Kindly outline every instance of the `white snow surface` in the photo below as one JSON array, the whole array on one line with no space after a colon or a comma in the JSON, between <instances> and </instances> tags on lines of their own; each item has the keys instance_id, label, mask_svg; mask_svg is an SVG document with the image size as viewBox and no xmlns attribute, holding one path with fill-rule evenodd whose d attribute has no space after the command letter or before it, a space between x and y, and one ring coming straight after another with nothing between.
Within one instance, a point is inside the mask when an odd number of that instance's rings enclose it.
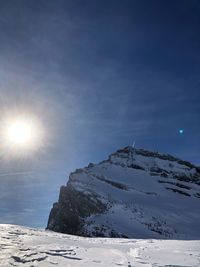
<instances>
[{"instance_id":1,"label":"white snow surface","mask_svg":"<svg viewBox=\"0 0 200 267\"><path fill-rule=\"evenodd\" d=\"M187 241L179 240L130 239L92 238L81 237L57 233L49 231L33 229L21 226L1 224L0 227L0 267L16 266L25 267L48 267L52 266L63 267L75 267L80 266L93 267L97 266L102 267L122 266L131 267L189 267L200 267L200 240L194 240Z\"/></svg>"}]
</instances>

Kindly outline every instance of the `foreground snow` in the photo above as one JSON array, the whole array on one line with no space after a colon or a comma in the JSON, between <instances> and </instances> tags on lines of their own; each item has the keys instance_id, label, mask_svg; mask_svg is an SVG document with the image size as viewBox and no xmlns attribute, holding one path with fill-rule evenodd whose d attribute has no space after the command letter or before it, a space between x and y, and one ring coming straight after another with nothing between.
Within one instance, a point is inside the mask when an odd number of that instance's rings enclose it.
<instances>
[{"instance_id":1,"label":"foreground snow","mask_svg":"<svg viewBox=\"0 0 200 267\"><path fill-rule=\"evenodd\" d=\"M56 233L48 231L32 229L24 227L12 225L4 225L0 225L0 267L15 266L37 267L42 266L46 267L51 266L59 266L68 267L85 266L89 267L100 266L110 267L115 266L138 267L142 266L149 267L163 267L200 266L200 241L154 240L116 239L88 238L74 236Z\"/></svg>"}]
</instances>

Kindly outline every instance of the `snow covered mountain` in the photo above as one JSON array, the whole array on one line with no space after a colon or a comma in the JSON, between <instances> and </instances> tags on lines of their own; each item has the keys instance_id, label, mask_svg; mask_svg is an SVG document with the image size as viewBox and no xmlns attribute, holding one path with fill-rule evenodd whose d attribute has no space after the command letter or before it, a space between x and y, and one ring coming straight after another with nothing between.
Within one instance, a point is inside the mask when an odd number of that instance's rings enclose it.
<instances>
[{"instance_id":1,"label":"snow covered mountain","mask_svg":"<svg viewBox=\"0 0 200 267\"><path fill-rule=\"evenodd\" d=\"M70 174L69 180L66 186L62 186L60 190L60 194L58 202L54 204L49 216L48 229L59 232L91 237L110 237L143 238L180 239L200 239L200 233L199 229L200 219L200 168L197 167L190 163L165 154L161 154L140 149L134 149L131 147L126 147L110 155L108 159L98 164L91 164Z\"/></svg>"},{"instance_id":2,"label":"snow covered mountain","mask_svg":"<svg viewBox=\"0 0 200 267\"><path fill-rule=\"evenodd\" d=\"M49 267L53 266L62 267L93 267L97 266L102 267L112 267L116 266L127 267L175 267L200 267L200 262L199 258L200 252L200 241L155 240L138 240L95 238L88 238L73 236L47 231L34 229L12 225L0 225L0 267L9 267L13 266L26 267Z\"/></svg>"}]
</instances>

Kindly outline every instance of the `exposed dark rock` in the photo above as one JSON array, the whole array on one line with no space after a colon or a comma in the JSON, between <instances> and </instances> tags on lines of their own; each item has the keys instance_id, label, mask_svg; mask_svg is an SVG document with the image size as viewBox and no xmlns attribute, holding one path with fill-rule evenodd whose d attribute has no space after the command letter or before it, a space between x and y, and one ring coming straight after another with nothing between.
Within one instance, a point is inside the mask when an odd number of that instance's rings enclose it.
<instances>
[{"instance_id":1,"label":"exposed dark rock","mask_svg":"<svg viewBox=\"0 0 200 267\"><path fill-rule=\"evenodd\" d=\"M143 167L136 164L132 164L127 166L130 168L141 170L145 170L145 168L143 168Z\"/></svg>"},{"instance_id":2,"label":"exposed dark rock","mask_svg":"<svg viewBox=\"0 0 200 267\"><path fill-rule=\"evenodd\" d=\"M95 195L84 194L83 192L77 191L71 186L62 186L60 190L59 200L58 203L54 203L53 207L50 213L48 223L48 229L59 232L64 233L73 234L77 235L82 233L81 228L84 221L84 218L96 213L103 213L106 209L106 205L99 201Z\"/></svg>"},{"instance_id":3,"label":"exposed dark rock","mask_svg":"<svg viewBox=\"0 0 200 267\"><path fill-rule=\"evenodd\" d=\"M167 181L160 180L157 182L165 184L169 184L174 185L181 188L189 190L191 189L191 187L178 183Z\"/></svg>"},{"instance_id":4,"label":"exposed dark rock","mask_svg":"<svg viewBox=\"0 0 200 267\"><path fill-rule=\"evenodd\" d=\"M98 175L95 176L93 175L95 178L105 182L119 189L126 190L128 189L127 186L121 183L106 179L105 177L101 176L96 176Z\"/></svg>"},{"instance_id":5,"label":"exposed dark rock","mask_svg":"<svg viewBox=\"0 0 200 267\"><path fill-rule=\"evenodd\" d=\"M166 187L167 190L170 190L177 193L187 196L192 196L190 194L184 191L178 189Z\"/></svg>"}]
</instances>

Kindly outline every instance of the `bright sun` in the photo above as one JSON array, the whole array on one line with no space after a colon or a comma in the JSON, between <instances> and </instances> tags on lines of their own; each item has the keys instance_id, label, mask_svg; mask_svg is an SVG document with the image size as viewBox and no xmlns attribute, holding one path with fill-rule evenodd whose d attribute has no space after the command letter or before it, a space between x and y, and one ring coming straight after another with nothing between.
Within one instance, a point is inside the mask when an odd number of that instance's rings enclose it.
<instances>
[{"instance_id":1,"label":"bright sun","mask_svg":"<svg viewBox=\"0 0 200 267\"><path fill-rule=\"evenodd\" d=\"M8 125L7 132L7 137L8 141L16 145L26 145L32 141L34 131L33 126L22 120L18 120L13 123L14 124Z\"/></svg>"},{"instance_id":2,"label":"bright sun","mask_svg":"<svg viewBox=\"0 0 200 267\"><path fill-rule=\"evenodd\" d=\"M4 129L3 133L4 137L4 141L5 145L10 146L13 150L16 146L16 148L25 149L36 149L41 141L41 128L36 120L21 117L11 120L7 120L4 124Z\"/></svg>"}]
</instances>

